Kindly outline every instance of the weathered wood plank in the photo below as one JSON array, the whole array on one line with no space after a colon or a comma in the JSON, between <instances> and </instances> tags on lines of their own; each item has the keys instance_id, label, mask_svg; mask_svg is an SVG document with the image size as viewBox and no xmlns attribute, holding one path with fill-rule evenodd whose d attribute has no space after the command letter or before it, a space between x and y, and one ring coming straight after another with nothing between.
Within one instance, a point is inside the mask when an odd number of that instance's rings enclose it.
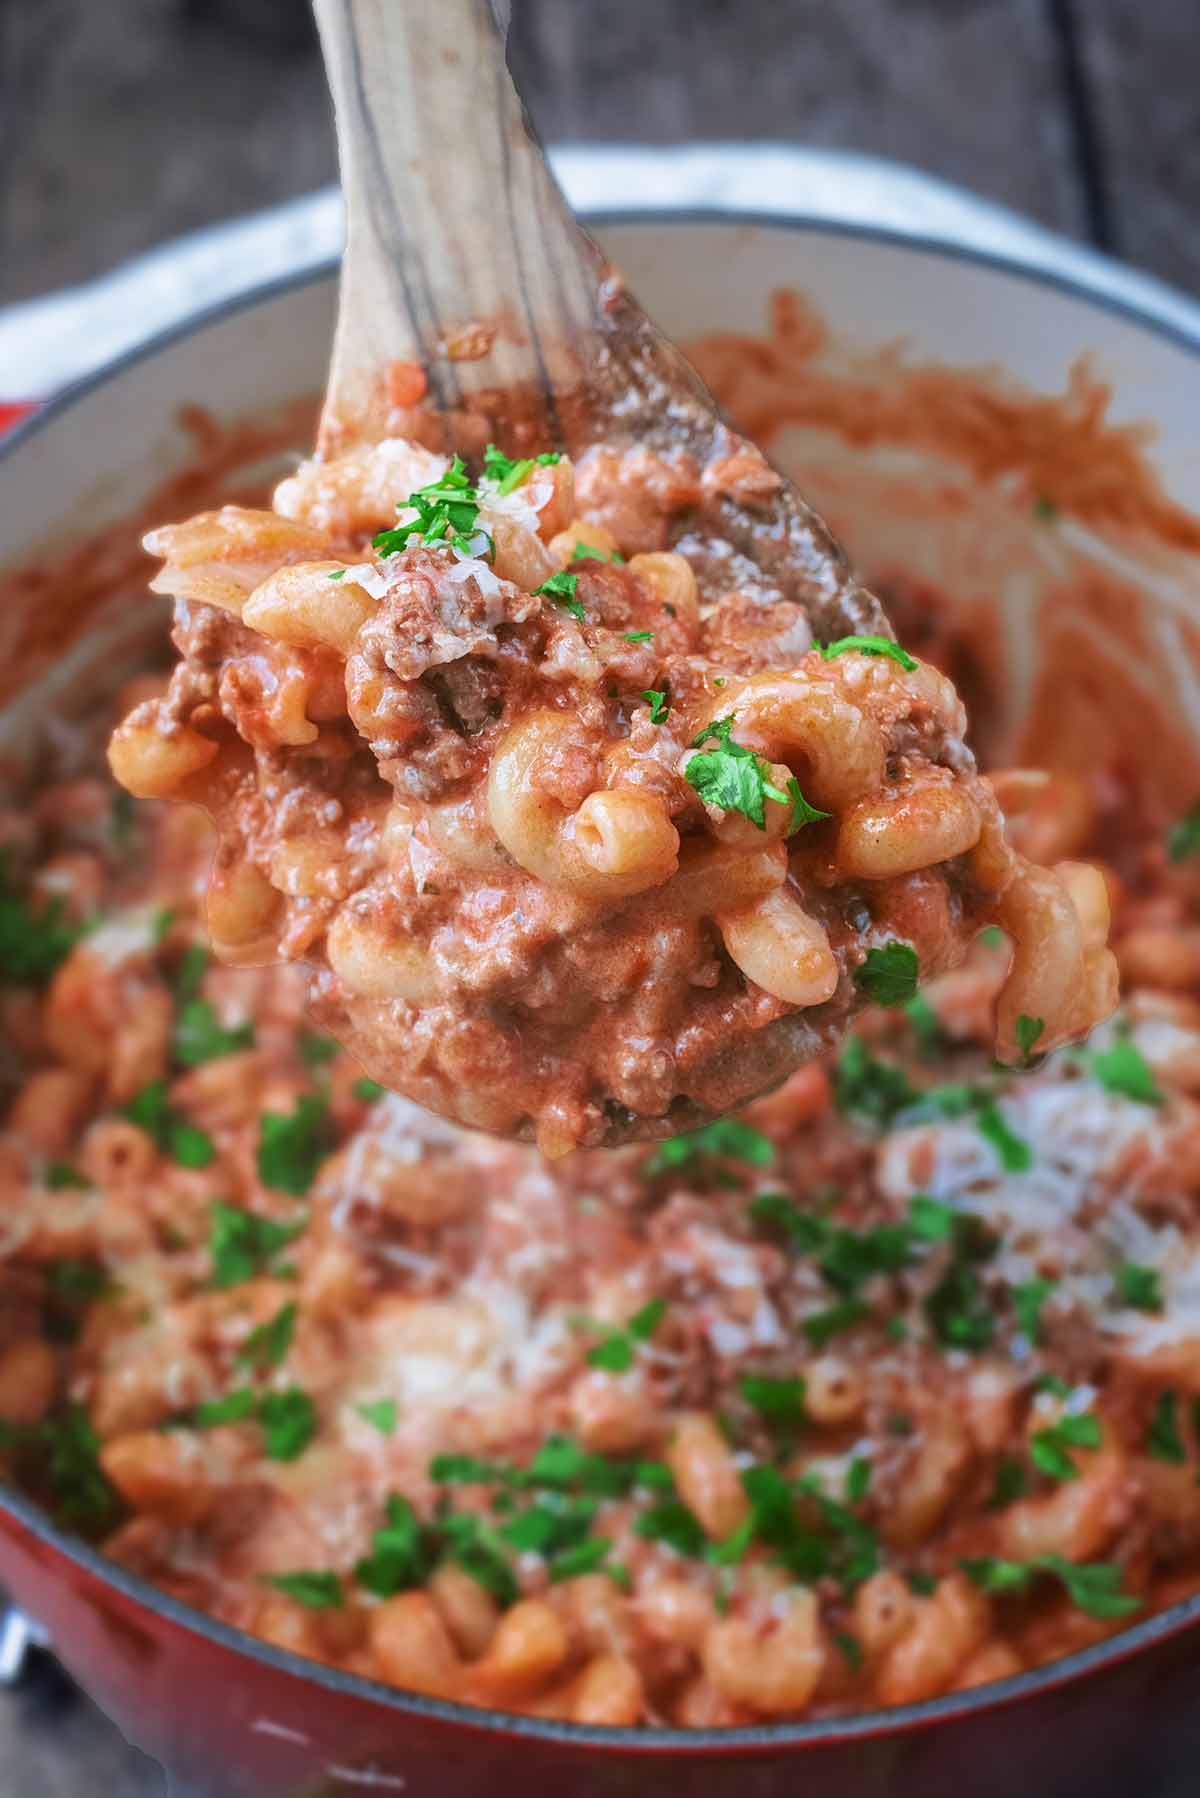
<instances>
[{"instance_id":1,"label":"weathered wood plank","mask_svg":"<svg viewBox=\"0 0 1200 1798\"><path fill-rule=\"evenodd\" d=\"M1083 59L1090 81L1106 184L1111 198L1115 249L1126 258L1200 294L1200 83L1197 79L1200 16L1193 0L1086 0L1080 11Z\"/></svg>"},{"instance_id":2,"label":"weathered wood plank","mask_svg":"<svg viewBox=\"0 0 1200 1798\"><path fill-rule=\"evenodd\" d=\"M515 66L542 133L551 140L672 141L761 137L857 149L910 161L1013 205L1062 230L1080 230L1083 218L1066 134L1052 37L1042 0L801 0L608 0L608 4L564 4L562 0L515 0L512 44Z\"/></svg>"}]
</instances>

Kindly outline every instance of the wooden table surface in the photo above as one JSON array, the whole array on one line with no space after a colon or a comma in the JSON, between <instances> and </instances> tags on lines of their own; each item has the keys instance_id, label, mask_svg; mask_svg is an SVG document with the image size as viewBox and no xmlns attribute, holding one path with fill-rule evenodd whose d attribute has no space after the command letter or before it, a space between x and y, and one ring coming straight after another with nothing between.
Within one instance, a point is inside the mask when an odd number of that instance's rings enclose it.
<instances>
[{"instance_id":1,"label":"wooden table surface","mask_svg":"<svg viewBox=\"0 0 1200 1798\"><path fill-rule=\"evenodd\" d=\"M926 167L1200 293L1200 37L1196 0L514 0L513 60L539 126L548 140L672 142L756 137L861 149ZM165 238L305 191L334 179L333 136L305 0L0 0L0 304L86 278ZM162 1791L161 1777L81 1698L70 1704L44 1668L25 1689L0 1698L0 1793L5 1798L144 1798Z\"/></svg>"}]
</instances>

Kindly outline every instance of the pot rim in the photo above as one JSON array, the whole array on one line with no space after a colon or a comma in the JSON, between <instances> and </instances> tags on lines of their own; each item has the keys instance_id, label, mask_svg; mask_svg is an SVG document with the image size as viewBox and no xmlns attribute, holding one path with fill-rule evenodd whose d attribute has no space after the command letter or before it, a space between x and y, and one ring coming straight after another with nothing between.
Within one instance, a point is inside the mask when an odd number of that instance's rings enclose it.
<instances>
[{"instance_id":1,"label":"pot rim","mask_svg":"<svg viewBox=\"0 0 1200 1798\"><path fill-rule=\"evenodd\" d=\"M1088 1678L1200 1623L1200 1592L1084 1650L992 1684L915 1704L830 1719L718 1729L628 1728L585 1726L466 1705L410 1693L291 1654L185 1605L61 1529L31 1499L0 1486L0 1508L36 1539L126 1598L217 1646L356 1701L483 1733L628 1754L692 1756L837 1745L880 1736L902 1735L1015 1703ZM852 237L992 269L1069 295L1147 329L1200 359L1200 305L1125 270L1103 257L1063 244L1063 267L1049 266L1037 247L1056 242L1053 234L1030 228L1029 253L962 242L892 224L875 224L814 213L787 214L706 204L696 206L598 209L587 213L589 224L601 226L696 224L741 225ZM195 311L65 388L0 442L0 466L87 396L189 335L265 302L336 275L337 259L325 259ZM1087 272L1092 264L1105 278L1092 283ZM1008 215L983 204L983 214Z\"/></svg>"}]
</instances>

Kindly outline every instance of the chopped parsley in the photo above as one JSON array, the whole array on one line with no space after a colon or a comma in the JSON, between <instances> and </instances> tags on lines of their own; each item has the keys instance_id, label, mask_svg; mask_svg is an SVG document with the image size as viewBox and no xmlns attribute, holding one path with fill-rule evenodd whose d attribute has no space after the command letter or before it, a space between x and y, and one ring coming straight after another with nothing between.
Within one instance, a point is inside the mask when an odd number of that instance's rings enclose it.
<instances>
[{"instance_id":1,"label":"chopped parsley","mask_svg":"<svg viewBox=\"0 0 1200 1798\"><path fill-rule=\"evenodd\" d=\"M294 1386L283 1390L268 1392L259 1399L257 1406L257 1418L263 1432L264 1451L268 1458L289 1462L298 1458L317 1433L317 1414L312 1399L301 1389Z\"/></svg>"},{"instance_id":2,"label":"chopped parsley","mask_svg":"<svg viewBox=\"0 0 1200 1798\"><path fill-rule=\"evenodd\" d=\"M952 1207L923 1193L916 1193L909 1200L909 1221L914 1234L927 1241L939 1241L949 1239L953 1232L956 1214Z\"/></svg>"},{"instance_id":3,"label":"chopped parsley","mask_svg":"<svg viewBox=\"0 0 1200 1798\"><path fill-rule=\"evenodd\" d=\"M176 1003L182 1006L199 997L203 978L209 963L208 951L200 944L191 944L185 949L172 983Z\"/></svg>"},{"instance_id":4,"label":"chopped parsley","mask_svg":"<svg viewBox=\"0 0 1200 1798\"><path fill-rule=\"evenodd\" d=\"M1177 1394L1172 1390L1165 1390L1159 1396L1155 1405L1146 1439L1146 1451L1151 1457L1171 1463L1182 1464L1187 1458L1179 1427Z\"/></svg>"},{"instance_id":5,"label":"chopped parsley","mask_svg":"<svg viewBox=\"0 0 1200 1798\"><path fill-rule=\"evenodd\" d=\"M998 1462L995 1470L993 1487L988 1502L988 1509L1002 1509L1027 1493L1029 1488L1029 1479L1024 1464L1016 1457L1004 1456Z\"/></svg>"},{"instance_id":6,"label":"chopped parsley","mask_svg":"<svg viewBox=\"0 0 1200 1798\"><path fill-rule=\"evenodd\" d=\"M845 1631L836 1631L833 1637L835 1643L851 1671L856 1673L862 1670L865 1658L863 1649L857 1638Z\"/></svg>"},{"instance_id":7,"label":"chopped parsley","mask_svg":"<svg viewBox=\"0 0 1200 1798\"><path fill-rule=\"evenodd\" d=\"M874 1003L887 1007L897 1008L907 1005L916 994L919 977L919 961L917 953L910 945L892 939L884 946L870 948L854 976L856 983Z\"/></svg>"},{"instance_id":8,"label":"chopped parsley","mask_svg":"<svg viewBox=\"0 0 1200 1798\"><path fill-rule=\"evenodd\" d=\"M787 792L791 802L791 809L785 835L791 837L806 825L828 819L832 814L814 806L806 799L795 776L791 776L787 784Z\"/></svg>"},{"instance_id":9,"label":"chopped parsley","mask_svg":"<svg viewBox=\"0 0 1200 1798\"><path fill-rule=\"evenodd\" d=\"M634 1525L635 1533L647 1540L663 1543L685 1557L698 1558L704 1554L707 1544L704 1531L695 1515L683 1501L677 1498L666 1499L643 1512L636 1519Z\"/></svg>"},{"instance_id":10,"label":"chopped parsley","mask_svg":"<svg viewBox=\"0 0 1200 1798\"><path fill-rule=\"evenodd\" d=\"M237 1364L259 1369L279 1366L286 1358L292 1344L298 1306L293 1302L286 1304L270 1319L255 1328L235 1356Z\"/></svg>"},{"instance_id":11,"label":"chopped parsley","mask_svg":"<svg viewBox=\"0 0 1200 1798\"><path fill-rule=\"evenodd\" d=\"M478 491L471 485L462 457L455 455L450 467L436 481L409 494L405 507L415 509L417 516L413 522L377 533L371 544L385 557L398 553L415 540L426 545L445 540L461 552L471 556L491 556L495 548L488 534L477 529L480 501Z\"/></svg>"},{"instance_id":12,"label":"chopped parsley","mask_svg":"<svg viewBox=\"0 0 1200 1798\"><path fill-rule=\"evenodd\" d=\"M995 1320L983 1285L972 1263L983 1257L985 1251L969 1231L959 1231L954 1256L938 1283L924 1300L925 1315L938 1340L946 1347L978 1351L989 1347L995 1332Z\"/></svg>"},{"instance_id":13,"label":"chopped parsley","mask_svg":"<svg viewBox=\"0 0 1200 1798\"><path fill-rule=\"evenodd\" d=\"M1137 1310L1150 1313L1162 1311L1163 1307L1160 1274L1156 1269L1130 1261L1123 1261L1117 1266L1114 1281L1117 1296L1124 1305Z\"/></svg>"},{"instance_id":14,"label":"chopped parsley","mask_svg":"<svg viewBox=\"0 0 1200 1798\"><path fill-rule=\"evenodd\" d=\"M873 1470L871 1461L865 1456L855 1455L850 1462L845 1481L845 1496L848 1504L860 1503L866 1496L870 1487Z\"/></svg>"},{"instance_id":15,"label":"chopped parsley","mask_svg":"<svg viewBox=\"0 0 1200 1798\"><path fill-rule=\"evenodd\" d=\"M1166 841L1168 858L1173 863L1179 863L1200 853L1200 802L1196 802L1169 830Z\"/></svg>"},{"instance_id":16,"label":"chopped parsley","mask_svg":"<svg viewBox=\"0 0 1200 1798\"><path fill-rule=\"evenodd\" d=\"M711 1156L728 1158L759 1167L769 1166L775 1155L774 1145L761 1131L737 1118L728 1117L715 1120L697 1130L664 1140L644 1165L643 1172L648 1179L669 1170L689 1166L702 1157Z\"/></svg>"},{"instance_id":17,"label":"chopped parsley","mask_svg":"<svg viewBox=\"0 0 1200 1798\"><path fill-rule=\"evenodd\" d=\"M1106 1089L1148 1105L1157 1106L1164 1102L1164 1096L1142 1054L1128 1036L1118 1036L1109 1049L1095 1053L1090 1058L1091 1071Z\"/></svg>"},{"instance_id":18,"label":"chopped parsley","mask_svg":"<svg viewBox=\"0 0 1200 1798\"><path fill-rule=\"evenodd\" d=\"M922 1096L900 1065L874 1057L861 1037L851 1033L844 1040L836 1062L834 1078L835 1103L845 1115L857 1116L881 1129L888 1129L899 1114L915 1105Z\"/></svg>"},{"instance_id":19,"label":"chopped parsley","mask_svg":"<svg viewBox=\"0 0 1200 1798\"><path fill-rule=\"evenodd\" d=\"M176 1023L172 1043L172 1051L176 1060L185 1066L194 1067L254 1045L255 1035L253 1023L249 1021L229 1029L219 1024L211 1003L201 998L189 1000L182 1008Z\"/></svg>"},{"instance_id":20,"label":"chopped parsley","mask_svg":"<svg viewBox=\"0 0 1200 1798\"><path fill-rule=\"evenodd\" d=\"M373 1533L371 1554L358 1562L354 1570L356 1582L377 1597L388 1598L402 1591L422 1586L432 1571L435 1560L434 1544L409 1501L400 1495L393 1494L388 1497L385 1507L386 1523Z\"/></svg>"},{"instance_id":21,"label":"chopped parsley","mask_svg":"<svg viewBox=\"0 0 1200 1798\"><path fill-rule=\"evenodd\" d=\"M61 897L56 896L39 906L13 884L7 855L0 853L0 982L44 987L84 933L84 927L70 920Z\"/></svg>"},{"instance_id":22,"label":"chopped parsley","mask_svg":"<svg viewBox=\"0 0 1200 1798\"><path fill-rule=\"evenodd\" d=\"M391 1398L358 1404L355 1408L359 1416L381 1434L389 1437L394 1433L398 1418L398 1409L396 1401Z\"/></svg>"},{"instance_id":23,"label":"chopped parsley","mask_svg":"<svg viewBox=\"0 0 1200 1798\"><path fill-rule=\"evenodd\" d=\"M152 941L156 947L162 945L177 920L178 914L174 908L166 907L156 911L152 919L150 929Z\"/></svg>"},{"instance_id":24,"label":"chopped parsley","mask_svg":"<svg viewBox=\"0 0 1200 1798\"><path fill-rule=\"evenodd\" d=\"M927 1059L937 1059L943 1055L947 1045L937 1013L923 994L917 993L904 1007L906 1018L913 1031L920 1054Z\"/></svg>"},{"instance_id":25,"label":"chopped parsley","mask_svg":"<svg viewBox=\"0 0 1200 1798\"><path fill-rule=\"evenodd\" d=\"M985 1591L997 1595L1024 1595L1038 1575L1051 1575L1061 1582L1072 1602L1088 1615L1103 1620L1117 1620L1140 1608L1141 1600L1121 1591L1122 1569L1113 1563L1073 1563L1056 1554L1047 1554L1028 1562L1009 1561L988 1557L963 1560L960 1564L969 1577Z\"/></svg>"},{"instance_id":26,"label":"chopped parsley","mask_svg":"<svg viewBox=\"0 0 1200 1798\"><path fill-rule=\"evenodd\" d=\"M976 1122L980 1133L995 1151L1003 1169L1007 1172L1019 1173L1028 1171L1033 1162L1032 1148L1026 1140L1018 1136L1008 1125L995 1100L989 1097L975 1099Z\"/></svg>"},{"instance_id":27,"label":"chopped parsley","mask_svg":"<svg viewBox=\"0 0 1200 1798\"><path fill-rule=\"evenodd\" d=\"M88 1191L93 1183L71 1164L60 1160L51 1160L46 1163L42 1176L44 1185L52 1190L75 1189Z\"/></svg>"},{"instance_id":28,"label":"chopped parsley","mask_svg":"<svg viewBox=\"0 0 1200 1798\"><path fill-rule=\"evenodd\" d=\"M805 1413L805 1380L800 1377L789 1378L745 1373L739 1378L738 1385L741 1395L770 1425L798 1426L803 1420Z\"/></svg>"},{"instance_id":29,"label":"chopped parsley","mask_svg":"<svg viewBox=\"0 0 1200 1798\"><path fill-rule=\"evenodd\" d=\"M338 581L344 578L347 571L345 567L332 571L327 576L328 581Z\"/></svg>"},{"instance_id":30,"label":"chopped parsley","mask_svg":"<svg viewBox=\"0 0 1200 1798\"><path fill-rule=\"evenodd\" d=\"M297 1197L307 1195L321 1162L333 1146L332 1132L327 1114L327 1102L324 1097L307 1094L299 1096L292 1114L266 1113L261 1116L257 1157L258 1174L264 1185Z\"/></svg>"},{"instance_id":31,"label":"chopped parsley","mask_svg":"<svg viewBox=\"0 0 1200 1798\"><path fill-rule=\"evenodd\" d=\"M187 1421L195 1428L202 1429L218 1427L243 1421L253 1417L259 1402L258 1397L252 1389L247 1387L237 1389L220 1398L197 1405Z\"/></svg>"},{"instance_id":32,"label":"chopped parsley","mask_svg":"<svg viewBox=\"0 0 1200 1798\"><path fill-rule=\"evenodd\" d=\"M58 1298L70 1304L86 1303L100 1297L109 1289L110 1281L107 1270L96 1262L79 1259L65 1259L52 1265L48 1274L48 1282L51 1292Z\"/></svg>"},{"instance_id":33,"label":"chopped parsley","mask_svg":"<svg viewBox=\"0 0 1200 1798\"><path fill-rule=\"evenodd\" d=\"M503 1543L490 1523L476 1514L450 1512L439 1517L439 1526L449 1544L450 1559L502 1605L512 1604L519 1595L519 1588Z\"/></svg>"},{"instance_id":34,"label":"chopped parsley","mask_svg":"<svg viewBox=\"0 0 1200 1798\"><path fill-rule=\"evenodd\" d=\"M1098 1448L1101 1444L1101 1432L1098 1419L1091 1413L1075 1414L1063 1414L1055 1424L1034 1433L1029 1444L1030 1459L1038 1470L1059 1483L1079 1478L1079 1468L1068 1451L1073 1448Z\"/></svg>"},{"instance_id":35,"label":"chopped parsley","mask_svg":"<svg viewBox=\"0 0 1200 1798\"><path fill-rule=\"evenodd\" d=\"M1059 510L1056 504L1046 496L1040 494L1035 497L1032 507L1033 516L1041 523L1050 523L1057 519Z\"/></svg>"},{"instance_id":36,"label":"chopped parsley","mask_svg":"<svg viewBox=\"0 0 1200 1798\"><path fill-rule=\"evenodd\" d=\"M609 1334L589 1351L586 1358L590 1366L610 1372L626 1372L633 1366L637 1345L651 1338L665 1315L667 1307L665 1299L655 1298L633 1315L626 1326Z\"/></svg>"},{"instance_id":37,"label":"chopped parsley","mask_svg":"<svg viewBox=\"0 0 1200 1798\"><path fill-rule=\"evenodd\" d=\"M731 739L735 720L732 714L706 726L693 740L693 748L701 751L688 761L684 777L704 804L729 812L738 812L765 832L765 800L769 798L782 805L789 805L790 796L771 783L769 764L759 755ZM715 749L707 750L702 746L714 739L717 745Z\"/></svg>"},{"instance_id":38,"label":"chopped parsley","mask_svg":"<svg viewBox=\"0 0 1200 1798\"><path fill-rule=\"evenodd\" d=\"M1045 1030L1044 1018L1036 1018L1023 1013L1016 1018L1015 1033L1016 1041L1023 1063L1028 1064L1032 1057L1035 1046Z\"/></svg>"},{"instance_id":39,"label":"chopped parsley","mask_svg":"<svg viewBox=\"0 0 1200 1798\"><path fill-rule=\"evenodd\" d=\"M668 714L670 709L667 691L663 690L643 690L641 696L650 708L650 723L655 724L661 724Z\"/></svg>"},{"instance_id":40,"label":"chopped parsley","mask_svg":"<svg viewBox=\"0 0 1200 1798\"><path fill-rule=\"evenodd\" d=\"M248 1212L217 1199L211 1204L209 1248L212 1262L213 1283L217 1288L225 1289L251 1279L266 1269L271 1261L304 1230L304 1222L284 1223Z\"/></svg>"},{"instance_id":41,"label":"chopped parsley","mask_svg":"<svg viewBox=\"0 0 1200 1798\"><path fill-rule=\"evenodd\" d=\"M144 1130L153 1140L158 1148L181 1166L199 1170L208 1166L215 1160L216 1148L208 1134L177 1114L169 1103L167 1079L161 1078L151 1082L118 1110L118 1114Z\"/></svg>"},{"instance_id":42,"label":"chopped parsley","mask_svg":"<svg viewBox=\"0 0 1200 1798\"><path fill-rule=\"evenodd\" d=\"M120 1499L102 1469L99 1458L100 1442L84 1407L72 1404L60 1415L37 1426L37 1438L45 1454L45 1470L55 1501L55 1515L63 1522L92 1535L113 1525L120 1512Z\"/></svg>"},{"instance_id":43,"label":"chopped parsley","mask_svg":"<svg viewBox=\"0 0 1200 1798\"><path fill-rule=\"evenodd\" d=\"M341 1052L340 1045L332 1038L306 1031L301 1034L297 1043L298 1052L302 1061L310 1068L315 1069L337 1058Z\"/></svg>"},{"instance_id":44,"label":"chopped parsley","mask_svg":"<svg viewBox=\"0 0 1200 1798\"><path fill-rule=\"evenodd\" d=\"M1011 1288L1010 1295L1019 1330L1029 1343L1036 1345L1041 1337L1041 1314L1043 1305L1059 1283L1054 1279L1034 1278Z\"/></svg>"},{"instance_id":45,"label":"chopped parsley","mask_svg":"<svg viewBox=\"0 0 1200 1798\"><path fill-rule=\"evenodd\" d=\"M918 665L917 661L896 643L886 637L874 635L851 635L822 646L819 651L823 659L829 660L849 651L853 651L867 655L889 657L907 671L915 670Z\"/></svg>"},{"instance_id":46,"label":"chopped parsley","mask_svg":"<svg viewBox=\"0 0 1200 1798\"><path fill-rule=\"evenodd\" d=\"M822 1311L809 1315L802 1320L801 1327L808 1340L816 1347L821 1348L836 1336L855 1326L868 1316L868 1308L859 1298L848 1298Z\"/></svg>"},{"instance_id":47,"label":"chopped parsley","mask_svg":"<svg viewBox=\"0 0 1200 1798\"><path fill-rule=\"evenodd\" d=\"M600 549L584 542L577 541L574 546L571 557L572 562L584 560L594 560L619 565L624 565L625 559L619 552L614 550L610 555Z\"/></svg>"},{"instance_id":48,"label":"chopped parsley","mask_svg":"<svg viewBox=\"0 0 1200 1798\"><path fill-rule=\"evenodd\" d=\"M650 630L636 630L622 633L622 640L635 644L653 641L654 632Z\"/></svg>"},{"instance_id":49,"label":"chopped parsley","mask_svg":"<svg viewBox=\"0 0 1200 1798\"><path fill-rule=\"evenodd\" d=\"M260 1583L272 1587L307 1609L339 1608L343 1602L341 1583L336 1572L299 1570L288 1573L259 1575Z\"/></svg>"},{"instance_id":50,"label":"chopped parsley","mask_svg":"<svg viewBox=\"0 0 1200 1798\"><path fill-rule=\"evenodd\" d=\"M585 617L583 603L575 596L579 575L559 571L533 590L533 597L547 596L582 623Z\"/></svg>"},{"instance_id":51,"label":"chopped parsley","mask_svg":"<svg viewBox=\"0 0 1200 1798\"><path fill-rule=\"evenodd\" d=\"M353 1082L351 1090L354 1097L364 1103L372 1105L384 1096L386 1088L378 1082L368 1077L360 1077Z\"/></svg>"}]
</instances>

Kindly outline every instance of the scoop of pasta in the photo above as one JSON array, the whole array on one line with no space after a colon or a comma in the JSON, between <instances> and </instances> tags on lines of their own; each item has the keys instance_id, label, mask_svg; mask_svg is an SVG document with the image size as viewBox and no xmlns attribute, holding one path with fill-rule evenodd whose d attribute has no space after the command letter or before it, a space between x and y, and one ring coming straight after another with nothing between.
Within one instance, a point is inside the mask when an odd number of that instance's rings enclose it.
<instances>
[{"instance_id":1,"label":"scoop of pasta","mask_svg":"<svg viewBox=\"0 0 1200 1798\"><path fill-rule=\"evenodd\" d=\"M314 1012L379 1081L445 1115L500 1134L533 1135L545 1153L686 1129L743 1103L831 1044L863 1003L905 1004L921 979L952 966L982 927L998 923L1014 947L997 1017L997 1054L1016 1061L1083 1033L1116 1003L1102 881L1031 866L1007 844L998 803L964 743L965 713L949 679L883 635L814 642L808 613L718 534L721 499L747 504L775 478L755 451L731 437L718 467L644 449L510 458L489 445L474 467L397 438L303 466L277 489L271 512L231 507L152 532L146 545L166 563L152 587L175 598L178 663L163 698L141 704L113 735L112 771L133 794L201 803L220 830L208 904L214 948L229 961L306 960Z\"/></svg>"}]
</instances>

